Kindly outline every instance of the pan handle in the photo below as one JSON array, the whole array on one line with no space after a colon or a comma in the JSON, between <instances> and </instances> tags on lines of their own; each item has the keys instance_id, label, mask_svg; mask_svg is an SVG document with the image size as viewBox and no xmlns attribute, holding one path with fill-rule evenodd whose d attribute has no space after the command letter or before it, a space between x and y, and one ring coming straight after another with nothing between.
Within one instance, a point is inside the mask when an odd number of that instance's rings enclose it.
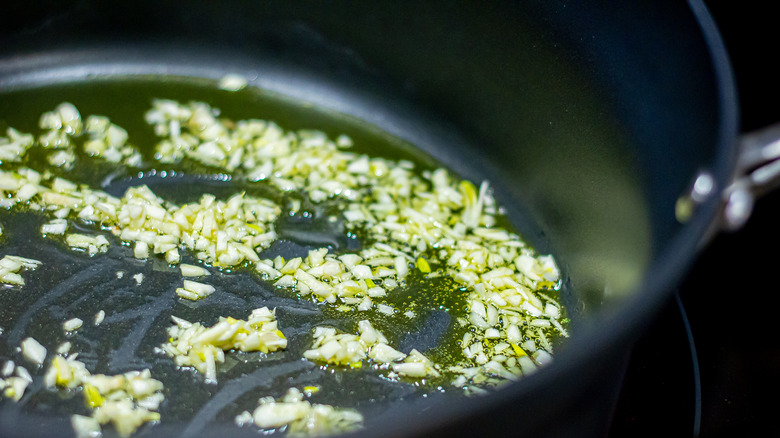
<instances>
[{"instance_id":1,"label":"pan handle","mask_svg":"<svg viewBox=\"0 0 780 438\"><path fill-rule=\"evenodd\" d=\"M719 230L732 231L740 229L748 220L752 212L755 199L780 186L780 123L749 133L743 134L739 139L736 168L732 181L721 193L722 207L711 231L715 232ZM686 195L679 198L676 210L678 221L687 222L696 206L711 197L716 191L715 181L711 174L702 171L695 179Z\"/></svg>"},{"instance_id":2,"label":"pan handle","mask_svg":"<svg viewBox=\"0 0 780 438\"><path fill-rule=\"evenodd\" d=\"M724 206L721 216L721 227L726 230L735 230L741 228L750 217L755 199L780 186L780 123L753 132L744 134L739 138L739 147L735 177L733 183L725 189L723 194Z\"/></svg>"}]
</instances>

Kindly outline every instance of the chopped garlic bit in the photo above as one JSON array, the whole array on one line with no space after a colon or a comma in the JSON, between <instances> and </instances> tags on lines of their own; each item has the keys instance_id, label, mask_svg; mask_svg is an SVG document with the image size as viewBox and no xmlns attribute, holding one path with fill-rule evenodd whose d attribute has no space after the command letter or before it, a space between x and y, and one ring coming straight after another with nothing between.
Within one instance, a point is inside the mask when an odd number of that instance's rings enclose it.
<instances>
[{"instance_id":1,"label":"chopped garlic bit","mask_svg":"<svg viewBox=\"0 0 780 438\"><path fill-rule=\"evenodd\" d=\"M13 128L8 127L6 131L6 137L0 136L0 163L11 162L20 162L25 156L27 152L35 143L34 137L30 134L23 134Z\"/></svg>"},{"instance_id":2,"label":"chopped garlic bit","mask_svg":"<svg viewBox=\"0 0 780 438\"><path fill-rule=\"evenodd\" d=\"M105 311L103 310L99 310L95 316L94 321L94 325L100 325L103 321L105 317Z\"/></svg>"},{"instance_id":3,"label":"chopped garlic bit","mask_svg":"<svg viewBox=\"0 0 780 438\"><path fill-rule=\"evenodd\" d=\"M46 149L54 149L46 156L47 160L52 166L70 168L75 163L77 143L81 144L85 153L90 156L103 158L107 161L136 167L141 164L142 158L138 150L127 143L128 133L122 128L112 123L105 116L89 115L84 123L81 115L76 107L69 103L62 103L55 110L42 114L39 123L40 128L46 130L38 139L37 144ZM23 146L26 138L15 141L17 151L23 156L27 151ZM3 150L0 146L0 158Z\"/></svg>"},{"instance_id":4,"label":"chopped garlic bit","mask_svg":"<svg viewBox=\"0 0 780 438\"><path fill-rule=\"evenodd\" d=\"M2 372L3 378L0 378L0 388L3 396L17 402L22 398L27 388L33 381L31 376L27 369L21 366L16 365L11 361L7 361L3 368Z\"/></svg>"},{"instance_id":5,"label":"chopped garlic bit","mask_svg":"<svg viewBox=\"0 0 780 438\"><path fill-rule=\"evenodd\" d=\"M41 226L41 233L45 235L64 235L66 232L68 227L68 223L66 219L54 219L49 222Z\"/></svg>"},{"instance_id":6,"label":"chopped garlic bit","mask_svg":"<svg viewBox=\"0 0 780 438\"><path fill-rule=\"evenodd\" d=\"M183 264L179 264L182 276L189 277L194 277L207 276L211 273L206 269L202 267L194 265L181 263Z\"/></svg>"},{"instance_id":7,"label":"chopped garlic bit","mask_svg":"<svg viewBox=\"0 0 780 438\"><path fill-rule=\"evenodd\" d=\"M174 317L175 326L168 328L169 342L161 346L161 350L174 359L177 365L191 367L204 374L208 383L217 383L216 364L225 362L225 351L236 350L247 351L273 352L287 347L287 340L278 328L274 310L263 307L252 311L247 320L238 320L232 317L222 318L212 327L205 327L199 323L193 323Z\"/></svg>"},{"instance_id":8,"label":"chopped garlic bit","mask_svg":"<svg viewBox=\"0 0 780 438\"><path fill-rule=\"evenodd\" d=\"M440 375L435 364L431 360L415 349L413 349L406 357L402 363L393 364L392 368L394 372L398 373L399 375L416 378L429 377L437 377Z\"/></svg>"},{"instance_id":9,"label":"chopped garlic bit","mask_svg":"<svg viewBox=\"0 0 780 438\"><path fill-rule=\"evenodd\" d=\"M10 255L5 255L0 261L0 282L7 285L17 285L22 286L26 283L19 273L22 269L35 270L41 263L40 261L22 257Z\"/></svg>"},{"instance_id":10,"label":"chopped garlic bit","mask_svg":"<svg viewBox=\"0 0 780 438\"><path fill-rule=\"evenodd\" d=\"M111 423L119 435L125 437L135 432L139 427L148 422L156 422L160 420L160 414L156 412L164 399L162 382L152 378L149 370L134 371L112 376L90 373L83 362L77 361L74 354L69 357L58 355L53 358L49 368L44 376L44 385L51 389L57 388L72 389L80 388L86 404L92 411L90 417L75 415L71 418L73 428L78 436L100 436L101 430L100 425Z\"/></svg>"},{"instance_id":11,"label":"chopped garlic bit","mask_svg":"<svg viewBox=\"0 0 780 438\"><path fill-rule=\"evenodd\" d=\"M68 320L63 323L63 329L67 332L71 332L76 330L82 327L84 321L78 318L73 318L69 320Z\"/></svg>"},{"instance_id":12,"label":"chopped garlic bit","mask_svg":"<svg viewBox=\"0 0 780 438\"><path fill-rule=\"evenodd\" d=\"M102 429L99 422L95 418L81 415L71 415L71 424L77 438L96 438L102 436Z\"/></svg>"},{"instance_id":13,"label":"chopped garlic bit","mask_svg":"<svg viewBox=\"0 0 780 438\"><path fill-rule=\"evenodd\" d=\"M111 123L107 117L91 115L87 118L86 125L86 132L90 138L84 142L84 150L88 155L100 157L112 163L122 163L129 166L137 167L142 164L142 158L140 153L134 146L127 144L128 136L127 131L117 125Z\"/></svg>"},{"instance_id":14,"label":"chopped garlic bit","mask_svg":"<svg viewBox=\"0 0 780 438\"><path fill-rule=\"evenodd\" d=\"M40 366L44 361L47 353L47 349L36 340L32 337L28 337L21 342L21 350L23 357L38 366Z\"/></svg>"},{"instance_id":15,"label":"chopped garlic bit","mask_svg":"<svg viewBox=\"0 0 780 438\"><path fill-rule=\"evenodd\" d=\"M70 351L72 344L69 342L64 342L57 347L56 353L60 355L67 355Z\"/></svg>"},{"instance_id":16,"label":"chopped garlic bit","mask_svg":"<svg viewBox=\"0 0 780 438\"><path fill-rule=\"evenodd\" d=\"M103 235L92 236L81 234L73 233L66 235L66 242L71 248L76 249L83 250L88 253L90 257L91 257L99 253L104 253L108 250L109 242Z\"/></svg>"},{"instance_id":17,"label":"chopped garlic bit","mask_svg":"<svg viewBox=\"0 0 780 438\"><path fill-rule=\"evenodd\" d=\"M390 316L394 315L395 311L395 310L392 306L384 304L378 304L377 307L377 311L386 315Z\"/></svg>"},{"instance_id":18,"label":"chopped garlic bit","mask_svg":"<svg viewBox=\"0 0 780 438\"><path fill-rule=\"evenodd\" d=\"M263 429L271 429L285 427L290 436L314 436L338 434L356 430L362 427L363 416L356 411L349 409L342 409L323 404L313 404L303 399L304 395L297 388L291 388L285 396L279 400L267 397L261 398L258 406L251 416L257 426ZM246 415L242 413L236 419L236 423L246 424Z\"/></svg>"},{"instance_id":19,"label":"chopped garlic bit","mask_svg":"<svg viewBox=\"0 0 780 438\"><path fill-rule=\"evenodd\" d=\"M8 377L14 372L15 366L14 362L10 360L8 360L4 365L1 373L3 378L4 377Z\"/></svg>"},{"instance_id":20,"label":"chopped garlic bit","mask_svg":"<svg viewBox=\"0 0 780 438\"><path fill-rule=\"evenodd\" d=\"M314 332L314 341L311 349L304 352L304 358L336 365L345 365L355 368L360 368L364 359L369 358L378 363L387 363L403 359L407 356L392 348L385 337L371 325L368 320L363 320L358 323L359 330L358 334L338 333L335 328L325 327L315 327Z\"/></svg>"},{"instance_id":21,"label":"chopped garlic bit","mask_svg":"<svg viewBox=\"0 0 780 438\"><path fill-rule=\"evenodd\" d=\"M219 88L226 91L231 91L233 92L238 91L246 87L247 83L247 79L245 77L235 74L228 74L221 78L218 84Z\"/></svg>"},{"instance_id":22,"label":"chopped garlic bit","mask_svg":"<svg viewBox=\"0 0 780 438\"><path fill-rule=\"evenodd\" d=\"M242 427L248 424L252 424L254 420L252 414L248 411L243 411L243 412L235 417L234 421L237 426Z\"/></svg>"},{"instance_id":23,"label":"chopped garlic bit","mask_svg":"<svg viewBox=\"0 0 780 438\"><path fill-rule=\"evenodd\" d=\"M23 366L17 366L12 360L7 360L2 368L0 382L0 390L3 396L17 402L21 399L30 383L32 383L32 378L29 372Z\"/></svg>"},{"instance_id":24,"label":"chopped garlic bit","mask_svg":"<svg viewBox=\"0 0 780 438\"><path fill-rule=\"evenodd\" d=\"M215 291L214 287L210 285L189 280L184 280L182 287L176 289L176 292L179 297L195 301L204 298L210 295Z\"/></svg>"}]
</instances>

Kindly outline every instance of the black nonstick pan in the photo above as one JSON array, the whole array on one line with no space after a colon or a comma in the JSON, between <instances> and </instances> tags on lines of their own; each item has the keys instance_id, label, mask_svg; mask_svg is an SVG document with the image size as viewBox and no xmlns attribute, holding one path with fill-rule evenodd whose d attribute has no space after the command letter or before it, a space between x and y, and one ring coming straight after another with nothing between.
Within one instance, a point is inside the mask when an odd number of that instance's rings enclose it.
<instances>
[{"instance_id":1,"label":"black nonstick pan","mask_svg":"<svg viewBox=\"0 0 780 438\"><path fill-rule=\"evenodd\" d=\"M37 237L36 218L1 215L4 227L25 230L3 238L2 250L43 259L36 284L17 296L0 295L1 352L8 357L26 335L58 344L62 317L77 310L92 315L110 302L115 312L105 320L112 330L87 332L80 341L94 353L86 358L100 371L114 373L148 366L167 383L161 424L142 429L137 436L254 435L256 429L235 427L232 417L265 394L280 395L285 387L315 382L323 386L322 401L357 408L366 414L365 437L430 435L597 436L604 434L631 344L671 296L671 290L712 233L725 226L738 226L748 216L753 184L737 174L760 167L763 161L738 158L736 96L727 58L711 19L700 1L591 5L534 1L491 4L203 2L137 2L122 4L82 1L20 6L5 17L0 36L0 121L17 126L66 99L85 111L106 114L130 130L134 119L156 97L203 100L241 117L269 118L293 128L313 128L347 133L375 148L392 147L394 153L424 163L439 162L471 180L490 179L515 228L541 252L556 254L564 274L562 298L571 318L571 337L558 347L554 364L486 397L455 397L448 390L421 397L412 389L353 372L339 380L290 355L259 367L237 362L214 387L203 385L152 350L164 340L170 312L196 320L267 305L279 308L280 321L302 337L326 318L314 306L282 296L250 275L230 274L215 279L232 292L206 306L184 306L170 293L176 281L164 264L130 262L119 246L98 260L57 251ZM4 436L49 435L70 430L67 415L77 401L59 400L36 383L21 404L0 403L0 433ZM119 190L140 178L174 195L191 190L225 190L220 178L192 177L162 181L149 172L92 179L106 190ZM212 86L228 72L249 78L249 89L232 95ZM434 342L443 320L432 314L409 337ZM115 271L146 274L142 293ZM300 239L283 252L318 244Z\"/></svg>"}]
</instances>

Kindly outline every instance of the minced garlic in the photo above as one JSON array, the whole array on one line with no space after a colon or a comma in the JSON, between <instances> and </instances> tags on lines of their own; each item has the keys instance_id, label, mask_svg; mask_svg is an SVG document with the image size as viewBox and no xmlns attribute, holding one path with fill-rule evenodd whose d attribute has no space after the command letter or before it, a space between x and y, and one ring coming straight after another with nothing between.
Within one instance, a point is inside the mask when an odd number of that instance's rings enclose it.
<instances>
[{"instance_id":1,"label":"minced garlic","mask_svg":"<svg viewBox=\"0 0 780 438\"><path fill-rule=\"evenodd\" d=\"M164 399L162 382L152 378L149 370L133 371L118 375L90 374L83 362L77 361L78 353L67 356L55 355L44 377L44 383L47 388L52 389L58 388L74 390L80 388L86 405L91 409L91 417L77 416L72 417L72 425L77 434L82 435L86 431L96 431L100 435L100 425L111 423L119 435L125 437L135 432L139 427L148 422L156 422L160 420L160 414L156 412Z\"/></svg>"},{"instance_id":2,"label":"minced garlic","mask_svg":"<svg viewBox=\"0 0 780 438\"><path fill-rule=\"evenodd\" d=\"M240 414L236 419L236 423L242 425L252 420L260 429L272 429L284 427L291 436L313 436L330 435L352 431L362 427L363 416L356 411L349 409L340 409L326 404L313 404L303 399L307 391L302 392L296 388L292 388L278 401L268 396L260 399L257 407L251 415L247 412Z\"/></svg>"},{"instance_id":3,"label":"minced garlic","mask_svg":"<svg viewBox=\"0 0 780 438\"><path fill-rule=\"evenodd\" d=\"M219 111L203 103L180 104L174 101L158 100L147 114L147 120L162 139L157 146L157 158L164 162L177 162L185 158L245 174L251 180L265 180L282 191L303 190L314 204L336 197L346 202L342 213L349 230L362 230L367 239L359 253L338 255L313 249L307 257L285 260L262 260L254 263L256 270L273 280L276 287L293 289L301 295L338 306L352 306L361 311L373 310L392 315L393 309L374 301L382 295L369 293L374 280L403 285L411 264L421 273L432 277L446 275L469 290L468 314L460 321L477 333L463 345L464 359L450 371L477 368L484 377L520 376L524 369L511 349L506 354L478 346L488 341L520 337L534 340L527 347L531 357L538 351L550 352L551 348L544 331L548 326L564 335L559 304L536 293L540 289L558 286L560 275L552 257L537 255L515 234L496 226L498 208L486 181L478 186L455 177L443 168L415 174L413 163L368 157L347 150L351 142L329 140L322 132L309 131L287 132L271 122L254 120L239 121L229 126L216 119Z\"/></svg>"},{"instance_id":4,"label":"minced garlic","mask_svg":"<svg viewBox=\"0 0 780 438\"><path fill-rule=\"evenodd\" d=\"M24 286L25 281L19 273L22 269L31 270L35 270L41 263L40 261L22 257L10 255L5 255L0 261L0 282L7 285L13 285Z\"/></svg>"},{"instance_id":5,"label":"minced garlic","mask_svg":"<svg viewBox=\"0 0 780 438\"><path fill-rule=\"evenodd\" d=\"M351 139L343 134L333 140L318 130L285 131L273 122L258 120L227 121L209 104L157 100L145 117L160 139L154 150L157 162L172 163L187 160L218 168L238 178L275 188L278 194L302 195L313 205L332 201L341 211L328 219L343 222L347 232L361 235L360 250L336 252L320 248L290 259L260 257L278 237L274 228L284 209L279 201L236 193L224 200L205 193L199 200L181 205L164 200L145 185L130 188L120 197L17 164L13 170L0 169L0 208L26 208L50 216L40 230L45 237L63 240L70 248L98 257L118 240L129 246L136 260L159 258L179 267L182 278L210 275L208 268L249 268L277 287L338 310L363 315L372 311L377 318L414 318L428 309L388 302L394 291L422 278L448 278L463 292L464 305L452 313L462 329L461 357L439 364L416 349L401 353L361 315L356 334L341 333L330 327L315 327L312 347L303 354L306 359L328 364L357 368L368 362L392 379L449 378L454 386L476 394L483 386L514 380L553 360L550 333L566 336L561 305L541 290L558 288L561 276L552 257L536 254L516 234L498 226L500 210L486 181L476 186L442 168L418 171L410 161L394 161L353 152ZM8 128L0 141L0 163L21 163L31 147L41 146L50 165L69 169L80 159L79 147L88 155L128 166L141 166L143 157L129 142L129 133L103 116L82 117L76 107L66 102L39 118L43 133L37 137ZM223 316L212 328L173 317L175 325L169 329L170 341L159 348L181 366L196 368L210 384L217 382L217 367L231 350L273 352L287 347L287 340L277 326L274 311L264 308L253 311L246 321ZM90 434L110 420L121 434L131 433L143 422L156 420L160 394L149 401L108 392L98 385L119 377L92 377L67 349L55 356L46 379L53 386L81 389L94 415L72 417L73 428ZM360 414L306 402L293 390L281 401L263 399L254 413L235 419L242 424L250 420L263 428L287 426L290 434L346 431L362 421ZM18 271L37 267L41 262L7 255L0 262L0 280L9 285L25 284ZM186 300L204 299L216 290L212 285L185 279L175 293ZM0 386L21 398L23 376L4 376ZM30 343L24 356L40 365L47 354ZM227 90L239 90L246 82L229 77L220 83ZM299 214L305 202L293 198L286 213ZM101 226L89 235L77 222ZM182 263L182 257L194 256L202 266ZM122 403L106 405L107 398L118 397ZM133 276L139 286L145 277L140 273ZM95 318L96 325L103 321L103 310ZM66 330L82 323L70 320Z\"/></svg>"},{"instance_id":6,"label":"minced garlic","mask_svg":"<svg viewBox=\"0 0 780 438\"><path fill-rule=\"evenodd\" d=\"M358 323L359 330L358 334L338 333L336 329L328 327L316 327L313 334L314 340L312 348L304 352L303 356L307 359L338 365L345 365L355 368L360 368L364 359L370 358L381 363L391 362L402 359L407 355L397 351L388 345L388 340L370 324L369 320L363 320Z\"/></svg>"},{"instance_id":7,"label":"minced garlic","mask_svg":"<svg viewBox=\"0 0 780 438\"><path fill-rule=\"evenodd\" d=\"M182 287L176 289L177 295L182 298L195 301L206 297L212 294L215 290L214 286L189 280L184 280Z\"/></svg>"},{"instance_id":8,"label":"minced garlic","mask_svg":"<svg viewBox=\"0 0 780 438\"><path fill-rule=\"evenodd\" d=\"M278 329L274 311L264 307L252 311L247 320L238 320L232 317L222 318L212 327L205 327L198 322L194 323L173 316L174 326L168 328L169 342L161 346L161 350L173 358L178 366L192 367L204 374L207 382L217 383L217 364L225 362L225 351L237 349L243 351L259 351L265 353L287 348L287 341L282 332Z\"/></svg>"},{"instance_id":9,"label":"minced garlic","mask_svg":"<svg viewBox=\"0 0 780 438\"><path fill-rule=\"evenodd\" d=\"M9 360L4 365L2 369L2 377L0 377L0 390L3 396L17 402L22 398L27 388L33 381L32 377L26 368L19 365L14 364L14 362Z\"/></svg>"}]
</instances>

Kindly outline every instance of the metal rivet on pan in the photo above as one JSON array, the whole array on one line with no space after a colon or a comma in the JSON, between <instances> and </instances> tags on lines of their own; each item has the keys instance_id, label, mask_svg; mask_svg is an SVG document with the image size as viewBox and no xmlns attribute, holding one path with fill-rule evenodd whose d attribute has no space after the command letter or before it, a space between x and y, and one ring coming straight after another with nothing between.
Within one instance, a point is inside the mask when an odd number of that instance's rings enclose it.
<instances>
[{"instance_id":1,"label":"metal rivet on pan","mask_svg":"<svg viewBox=\"0 0 780 438\"><path fill-rule=\"evenodd\" d=\"M715 181L712 175L707 172L702 172L697 177L693 185L691 193L691 199L698 203L702 203L713 193L715 186Z\"/></svg>"},{"instance_id":2,"label":"metal rivet on pan","mask_svg":"<svg viewBox=\"0 0 780 438\"><path fill-rule=\"evenodd\" d=\"M741 228L748 220L752 212L754 203L754 196L747 187L735 187L729 194L726 200L723 213L724 228L731 230L735 230Z\"/></svg>"},{"instance_id":3,"label":"metal rivet on pan","mask_svg":"<svg viewBox=\"0 0 780 438\"><path fill-rule=\"evenodd\" d=\"M679 197L675 206L675 217L681 223L685 223L689 221L698 205L703 203L715 192L716 184L713 176L708 171L701 171L696 177L690 187L689 191L685 194Z\"/></svg>"}]
</instances>

